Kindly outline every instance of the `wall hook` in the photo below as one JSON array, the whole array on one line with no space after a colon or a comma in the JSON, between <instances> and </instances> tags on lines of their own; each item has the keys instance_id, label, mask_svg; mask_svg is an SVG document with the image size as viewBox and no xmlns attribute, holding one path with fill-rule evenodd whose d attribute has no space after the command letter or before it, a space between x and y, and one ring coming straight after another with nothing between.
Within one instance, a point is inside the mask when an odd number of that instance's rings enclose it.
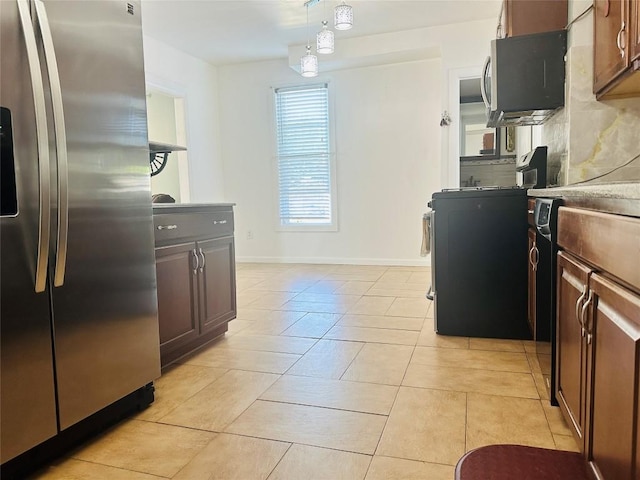
<instances>
[{"instance_id":1,"label":"wall hook","mask_svg":"<svg viewBox=\"0 0 640 480\"><path fill-rule=\"evenodd\" d=\"M442 114L441 120L440 122L440 126L448 126L451 124L452 120L448 112L445 110Z\"/></svg>"}]
</instances>

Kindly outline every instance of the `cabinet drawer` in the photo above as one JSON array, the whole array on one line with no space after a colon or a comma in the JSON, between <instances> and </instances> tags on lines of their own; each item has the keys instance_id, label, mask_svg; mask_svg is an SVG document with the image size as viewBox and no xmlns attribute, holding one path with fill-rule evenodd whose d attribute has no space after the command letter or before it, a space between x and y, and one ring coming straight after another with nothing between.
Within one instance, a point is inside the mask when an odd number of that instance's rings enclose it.
<instances>
[{"instance_id":1,"label":"cabinet drawer","mask_svg":"<svg viewBox=\"0 0 640 480\"><path fill-rule=\"evenodd\" d=\"M558 245L582 258L599 269L605 271L626 283L636 290L640 290L640 219L566 207L560 207L558 217Z\"/></svg>"},{"instance_id":2,"label":"cabinet drawer","mask_svg":"<svg viewBox=\"0 0 640 480\"><path fill-rule=\"evenodd\" d=\"M216 238L233 235L234 227L233 211L220 211L218 212L155 214L154 219L155 241L156 245L160 245L185 239Z\"/></svg>"}]
</instances>

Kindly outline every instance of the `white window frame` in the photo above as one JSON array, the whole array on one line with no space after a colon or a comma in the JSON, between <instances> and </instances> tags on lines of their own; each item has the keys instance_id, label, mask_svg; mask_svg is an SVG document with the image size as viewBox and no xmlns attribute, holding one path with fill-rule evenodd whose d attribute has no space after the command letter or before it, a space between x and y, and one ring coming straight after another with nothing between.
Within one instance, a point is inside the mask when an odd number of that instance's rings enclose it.
<instances>
[{"instance_id":1,"label":"white window frame","mask_svg":"<svg viewBox=\"0 0 640 480\"><path fill-rule=\"evenodd\" d=\"M276 231L287 232L338 232L337 186L336 173L335 134L334 122L333 93L329 82L320 82L311 84L278 86L271 89L271 96L273 152L273 162L274 200L274 221ZM318 225L306 223L300 224L282 224L280 213L280 195L279 172L278 139L277 140L278 128L276 114L276 96L279 89L301 89L314 88L323 85L327 90L328 95L329 139L329 153L328 157L329 163L331 212L331 223Z\"/></svg>"}]
</instances>

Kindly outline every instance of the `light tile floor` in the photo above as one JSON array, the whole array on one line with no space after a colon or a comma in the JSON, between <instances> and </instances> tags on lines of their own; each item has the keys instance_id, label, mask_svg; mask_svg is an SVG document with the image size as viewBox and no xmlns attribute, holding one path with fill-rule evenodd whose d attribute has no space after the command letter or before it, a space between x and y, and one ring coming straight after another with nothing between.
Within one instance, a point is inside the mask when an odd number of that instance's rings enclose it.
<instances>
[{"instance_id":1,"label":"light tile floor","mask_svg":"<svg viewBox=\"0 0 640 480\"><path fill-rule=\"evenodd\" d=\"M433 331L432 304L423 295L429 284L429 268L411 267L259 264L237 264L238 314L225 336L168 368L156 383L156 401L149 409L119 424L33 476L39 479L131 479L346 480L410 479L452 480L455 462L469 449L493 443L514 443L552 448L578 450L557 408L550 407L532 342L437 336Z\"/></svg>"}]
</instances>

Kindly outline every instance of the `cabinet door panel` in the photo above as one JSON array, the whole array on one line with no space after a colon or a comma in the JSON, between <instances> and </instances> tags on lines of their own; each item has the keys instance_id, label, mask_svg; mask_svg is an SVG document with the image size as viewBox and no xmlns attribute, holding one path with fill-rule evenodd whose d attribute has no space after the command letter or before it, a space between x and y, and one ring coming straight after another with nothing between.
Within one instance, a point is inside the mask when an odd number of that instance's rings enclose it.
<instances>
[{"instance_id":1,"label":"cabinet door panel","mask_svg":"<svg viewBox=\"0 0 640 480\"><path fill-rule=\"evenodd\" d=\"M636 0L631 1L630 17L629 22L630 26L629 31L629 52L630 62L640 58L640 2Z\"/></svg>"},{"instance_id":2,"label":"cabinet door panel","mask_svg":"<svg viewBox=\"0 0 640 480\"><path fill-rule=\"evenodd\" d=\"M627 36L629 32L627 9L629 2L624 0L595 0L594 27L594 91L598 92L625 70L629 62L629 51L625 51L624 58L621 54L617 44L618 35L624 22Z\"/></svg>"},{"instance_id":3,"label":"cabinet door panel","mask_svg":"<svg viewBox=\"0 0 640 480\"><path fill-rule=\"evenodd\" d=\"M198 248L202 250L205 261L204 269L201 273L200 302L201 310L200 319L202 333L236 317L235 265L234 240L232 236L211 240L198 242Z\"/></svg>"},{"instance_id":4,"label":"cabinet door panel","mask_svg":"<svg viewBox=\"0 0 640 480\"><path fill-rule=\"evenodd\" d=\"M588 459L604 479L632 480L632 466L637 435L636 423L632 421L637 410L638 372L638 360L640 356L640 297L594 273L591 279L591 287L595 294L593 315L591 329L593 336L593 347L591 384L590 393L590 437L587 442Z\"/></svg>"},{"instance_id":5,"label":"cabinet door panel","mask_svg":"<svg viewBox=\"0 0 640 480\"><path fill-rule=\"evenodd\" d=\"M197 306L197 275L194 271L195 262L193 252L196 246L194 242L190 243L156 249L156 263L160 340L161 354L164 354L198 337Z\"/></svg>"},{"instance_id":6,"label":"cabinet door panel","mask_svg":"<svg viewBox=\"0 0 640 480\"><path fill-rule=\"evenodd\" d=\"M568 2L565 0L538 0L534 2L515 0L507 0L504 2L505 14L506 32L508 37L560 30L566 27L568 19Z\"/></svg>"},{"instance_id":7,"label":"cabinet door panel","mask_svg":"<svg viewBox=\"0 0 640 480\"><path fill-rule=\"evenodd\" d=\"M582 329L575 312L580 306L580 300L585 292L591 270L564 252L560 252L558 256L557 303L558 301L557 320L556 351L557 358L556 371L556 388L558 401L567 421L579 443L583 443L583 434L586 420L584 399L586 367L586 342L582 334Z\"/></svg>"}]
</instances>

